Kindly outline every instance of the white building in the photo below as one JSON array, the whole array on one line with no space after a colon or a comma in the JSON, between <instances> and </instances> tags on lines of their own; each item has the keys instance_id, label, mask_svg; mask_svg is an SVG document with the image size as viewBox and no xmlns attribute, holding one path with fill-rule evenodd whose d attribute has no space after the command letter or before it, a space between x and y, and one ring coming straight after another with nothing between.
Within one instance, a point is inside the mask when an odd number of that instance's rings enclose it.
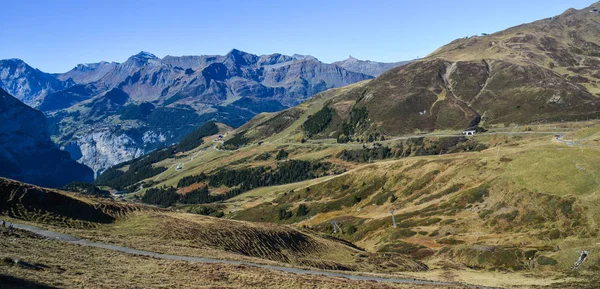
<instances>
[{"instance_id":1,"label":"white building","mask_svg":"<svg viewBox=\"0 0 600 289\"><path fill-rule=\"evenodd\" d=\"M473 136L475 134L476 130L466 130L462 132L463 135L468 136Z\"/></svg>"}]
</instances>

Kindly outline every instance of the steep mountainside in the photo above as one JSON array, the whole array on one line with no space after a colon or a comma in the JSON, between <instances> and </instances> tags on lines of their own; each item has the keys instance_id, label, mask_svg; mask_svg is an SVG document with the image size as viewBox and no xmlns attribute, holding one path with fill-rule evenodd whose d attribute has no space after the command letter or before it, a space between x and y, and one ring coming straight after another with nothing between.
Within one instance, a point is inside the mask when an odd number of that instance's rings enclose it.
<instances>
[{"instance_id":1,"label":"steep mountainside","mask_svg":"<svg viewBox=\"0 0 600 289\"><path fill-rule=\"evenodd\" d=\"M40 104L45 96L54 92L62 90L74 85L73 81L69 80L62 81L57 79L54 75L42 72L33 68L19 59L8 59L4 60L0 60L0 87L26 104L34 107Z\"/></svg>"},{"instance_id":2,"label":"steep mountainside","mask_svg":"<svg viewBox=\"0 0 600 289\"><path fill-rule=\"evenodd\" d=\"M93 179L92 170L72 160L67 152L60 151L51 141L46 130L46 121L42 113L29 107L7 93L0 88L0 176L6 177L44 186L53 187L61 186L72 181L89 181Z\"/></svg>"},{"instance_id":3,"label":"steep mountainside","mask_svg":"<svg viewBox=\"0 0 600 289\"><path fill-rule=\"evenodd\" d=\"M399 66L404 65L411 61L404 61L389 63L378 62L367 60L360 60L353 57L349 55L349 58L342 61L333 62L332 64L339 66L349 71L358 72L373 76L375 77L386 71Z\"/></svg>"}]
</instances>

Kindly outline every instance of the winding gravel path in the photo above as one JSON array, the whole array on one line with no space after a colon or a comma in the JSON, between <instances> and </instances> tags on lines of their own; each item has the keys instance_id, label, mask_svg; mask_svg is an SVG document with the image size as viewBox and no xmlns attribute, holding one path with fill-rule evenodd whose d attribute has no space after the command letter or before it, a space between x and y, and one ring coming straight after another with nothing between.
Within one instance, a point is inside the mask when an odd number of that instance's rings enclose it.
<instances>
[{"instance_id":1,"label":"winding gravel path","mask_svg":"<svg viewBox=\"0 0 600 289\"><path fill-rule=\"evenodd\" d=\"M453 282L443 282L423 280L396 278L391 278L370 276L356 275L324 271L303 269L254 263L250 262L226 260L208 258L163 254L119 246L96 242L80 238L67 234L52 231L33 226L22 224L12 223L13 227L19 229L31 232L47 238L59 240L78 245L95 247L132 254L170 260L194 262L207 263L211 263L252 266L289 273L312 275L320 275L345 278L352 280L385 282L424 285L459 286L477 288L491 288L487 287Z\"/></svg>"}]
</instances>

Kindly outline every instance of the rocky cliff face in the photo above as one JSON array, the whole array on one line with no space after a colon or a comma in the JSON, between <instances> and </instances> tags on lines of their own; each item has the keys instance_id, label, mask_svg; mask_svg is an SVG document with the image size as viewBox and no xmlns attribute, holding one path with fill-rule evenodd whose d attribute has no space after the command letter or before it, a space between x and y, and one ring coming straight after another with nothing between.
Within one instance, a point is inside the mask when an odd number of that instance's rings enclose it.
<instances>
[{"instance_id":1,"label":"rocky cliff face","mask_svg":"<svg viewBox=\"0 0 600 289\"><path fill-rule=\"evenodd\" d=\"M79 162L85 164L90 164L90 166L96 176L106 168L120 162L141 156L144 152L144 148L143 143L156 143L162 140L158 137L154 138L146 137L146 141L141 144L130 136L125 133L120 133L107 127L108 128L91 130L80 134L61 149L66 150L69 154ZM153 135L150 131L146 135Z\"/></svg>"},{"instance_id":2,"label":"rocky cliff face","mask_svg":"<svg viewBox=\"0 0 600 289\"><path fill-rule=\"evenodd\" d=\"M19 59L8 59L6 60L0 60L0 87L18 99L26 104L34 107L40 104L45 96L54 92L63 90L75 84L70 80L61 81L51 74L45 73L31 67Z\"/></svg>"},{"instance_id":3,"label":"rocky cliff face","mask_svg":"<svg viewBox=\"0 0 600 289\"><path fill-rule=\"evenodd\" d=\"M0 88L0 176L6 177L42 186L53 187L58 187L75 180L84 181L93 181L92 171L87 167L72 160L67 152L60 151L51 141L46 130L46 120L42 113L29 107Z\"/></svg>"}]
</instances>

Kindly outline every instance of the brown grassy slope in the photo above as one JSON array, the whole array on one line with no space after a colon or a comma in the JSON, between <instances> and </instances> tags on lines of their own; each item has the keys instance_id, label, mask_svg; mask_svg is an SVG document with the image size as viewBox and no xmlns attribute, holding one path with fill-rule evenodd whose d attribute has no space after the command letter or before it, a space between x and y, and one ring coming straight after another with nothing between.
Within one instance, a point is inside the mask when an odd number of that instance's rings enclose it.
<instances>
[{"instance_id":1,"label":"brown grassy slope","mask_svg":"<svg viewBox=\"0 0 600 289\"><path fill-rule=\"evenodd\" d=\"M600 154L595 147L569 147L553 142L551 137L528 137L492 136L486 142L493 146L502 146L498 156L496 147L480 153L476 152L402 159L368 165L343 175L312 184L308 182L292 191L288 188L262 189L264 197L273 196L270 202L258 203L251 197L240 196L233 200L244 207L244 200L248 200L247 209L237 213L237 218L256 221L294 223L300 226L309 226L305 216L281 220L276 216L281 208L296 212L299 204L304 204L308 210L314 230L332 234L330 221L338 220L345 232L337 235L371 251L407 253L434 267L440 259L470 267L483 269L502 268L507 270L558 271L567 272L581 250L597 248L598 222L597 208L591 205L597 201L598 183L595 176L600 173L594 164L600 160ZM592 257L582 270L589 272L600 270L600 258ZM395 216L400 228L392 228L391 208L396 208ZM553 265L542 262L547 256L559 262Z\"/></svg>"},{"instance_id":2,"label":"brown grassy slope","mask_svg":"<svg viewBox=\"0 0 600 289\"><path fill-rule=\"evenodd\" d=\"M457 106L456 102L470 107L488 123L525 123L543 120L569 119L595 116L600 104L597 100L600 62L600 39L598 32L600 16L585 9L581 10L571 9L556 17L518 26L491 35L457 40L437 50L426 58L388 72L368 83L361 103L369 109L371 121L386 133L406 132L413 128L432 130L438 128L465 125L471 119L464 107ZM435 111L442 107L447 111ZM444 117L455 121L446 122ZM428 110L425 115L417 114Z\"/></svg>"},{"instance_id":3,"label":"brown grassy slope","mask_svg":"<svg viewBox=\"0 0 600 289\"><path fill-rule=\"evenodd\" d=\"M98 248L83 247L52 240L42 239L22 231L7 232L6 228L0 228L0 265L0 287L15 288L33 288L31 282L59 288L237 288L364 288L415 288L416 285L389 284L342 279L321 276L292 274L242 265L210 264L163 260L126 254ZM15 259L37 266L37 270L14 264ZM437 286L421 286L418 288L449 288Z\"/></svg>"},{"instance_id":4,"label":"brown grassy slope","mask_svg":"<svg viewBox=\"0 0 600 289\"><path fill-rule=\"evenodd\" d=\"M133 211L143 208L134 204L117 203L107 199L97 198L74 193L67 193L52 189L48 189L35 186L4 178L0 178L0 214L29 221L51 224L68 227L94 227L100 224L106 224L111 223L120 217L124 216ZM152 210L150 207L142 207L145 209Z\"/></svg>"},{"instance_id":5,"label":"brown grassy slope","mask_svg":"<svg viewBox=\"0 0 600 289\"><path fill-rule=\"evenodd\" d=\"M370 254L337 240L279 225L256 224L175 212L147 206L115 202L110 200L91 198L85 196L41 188L5 179L0 179L2 186L0 193L0 206L4 215L86 238L109 243L114 243L139 249L171 254L248 260L256 262L274 262L333 270L373 271L386 272L392 269L406 271L424 270L425 266L402 256L381 259L375 254Z\"/></svg>"}]
</instances>

